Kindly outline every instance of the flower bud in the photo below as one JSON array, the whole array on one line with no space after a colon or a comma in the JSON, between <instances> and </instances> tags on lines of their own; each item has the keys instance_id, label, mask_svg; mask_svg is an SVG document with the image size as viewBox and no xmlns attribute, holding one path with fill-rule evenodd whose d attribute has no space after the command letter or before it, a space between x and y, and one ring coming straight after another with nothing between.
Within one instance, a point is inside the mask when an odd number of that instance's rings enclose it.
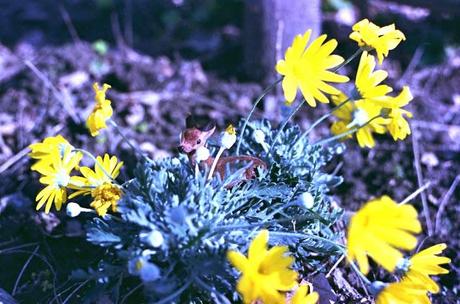
<instances>
[{"instance_id":1,"label":"flower bud","mask_svg":"<svg viewBox=\"0 0 460 304\"><path fill-rule=\"evenodd\" d=\"M359 109L353 112L353 119L347 126L347 128L355 127L356 126L360 127L364 125L369 121L369 117L368 113L364 110L363 109Z\"/></svg>"},{"instance_id":2,"label":"flower bud","mask_svg":"<svg viewBox=\"0 0 460 304\"><path fill-rule=\"evenodd\" d=\"M301 194L299 199L302 205L303 206L308 209L311 209L314 205L314 198L309 192L305 192Z\"/></svg>"},{"instance_id":3,"label":"flower bud","mask_svg":"<svg viewBox=\"0 0 460 304\"><path fill-rule=\"evenodd\" d=\"M253 134L254 140L255 138L256 143L263 145L265 142L265 137L266 137L265 133L261 130L260 129L256 129Z\"/></svg>"},{"instance_id":4,"label":"flower bud","mask_svg":"<svg viewBox=\"0 0 460 304\"><path fill-rule=\"evenodd\" d=\"M145 243L150 245L152 247L156 248L161 247L162 243L163 245L164 240L163 236L161 232L157 230L151 230L153 231L141 233L140 236L141 240Z\"/></svg>"},{"instance_id":5,"label":"flower bud","mask_svg":"<svg viewBox=\"0 0 460 304\"><path fill-rule=\"evenodd\" d=\"M197 163L207 160L210 156L210 152L209 151L206 147L202 146L196 150L196 159Z\"/></svg>"},{"instance_id":6,"label":"flower bud","mask_svg":"<svg viewBox=\"0 0 460 304\"><path fill-rule=\"evenodd\" d=\"M233 146L236 141L236 131L234 127L230 124L227 128L223 134L221 138L221 146L225 148L225 149L229 149Z\"/></svg>"},{"instance_id":7,"label":"flower bud","mask_svg":"<svg viewBox=\"0 0 460 304\"><path fill-rule=\"evenodd\" d=\"M82 210L80 206L77 203L71 202L67 204L66 209L66 214L70 217L76 217L80 214Z\"/></svg>"},{"instance_id":8,"label":"flower bud","mask_svg":"<svg viewBox=\"0 0 460 304\"><path fill-rule=\"evenodd\" d=\"M390 118L390 115L392 110L389 108L382 108L380 112L380 115L384 118Z\"/></svg>"}]
</instances>

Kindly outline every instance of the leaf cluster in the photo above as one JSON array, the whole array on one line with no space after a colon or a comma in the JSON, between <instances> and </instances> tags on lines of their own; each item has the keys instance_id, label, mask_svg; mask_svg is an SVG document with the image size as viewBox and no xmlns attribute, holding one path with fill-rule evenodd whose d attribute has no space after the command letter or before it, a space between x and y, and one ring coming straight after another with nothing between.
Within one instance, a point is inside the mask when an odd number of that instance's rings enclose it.
<instances>
[{"instance_id":1,"label":"leaf cluster","mask_svg":"<svg viewBox=\"0 0 460 304\"><path fill-rule=\"evenodd\" d=\"M185 158L166 158L160 161L145 160L137 165L134 178L123 185L124 194L118 206L120 215L94 219L87 225L87 240L95 244L106 247L110 253L103 262L119 268L120 273L137 276L143 281L147 297L150 301L211 302L227 302L236 299L234 286L238 275L226 260L226 252L230 249L246 252L250 239L261 229L267 229L271 231L270 244L287 244L296 257L298 270L326 262L338 250L330 243L338 237L331 227L341 214L341 210L332 204L328 191L341 182L341 178L324 172L324 167L333 156L344 150L341 145L328 148L309 144L307 137L302 138L298 126L289 125L277 136L278 130L273 128L267 120L250 123L242 137L242 154L257 156L267 164L267 169L258 168L254 179L242 181L229 187L232 182L238 179L244 169L228 172L223 180L217 177L208 182L206 172L196 173ZM263 147L253 136L254 130L261 130L266 136L266 141L269 146L278 138L271 151ZM301 199L304 192L310 193L314 199L313 206L305 206ZM117 280L112 267L108 279ZM150 269L148 274L142 273L145 265Z\"/></svg>"}]
</instances>

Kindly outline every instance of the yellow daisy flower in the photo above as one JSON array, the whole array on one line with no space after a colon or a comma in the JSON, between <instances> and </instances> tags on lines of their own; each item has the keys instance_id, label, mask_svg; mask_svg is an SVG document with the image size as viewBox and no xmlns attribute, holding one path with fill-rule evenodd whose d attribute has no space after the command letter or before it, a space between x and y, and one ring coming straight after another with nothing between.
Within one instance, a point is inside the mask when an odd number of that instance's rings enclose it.
<instances>
[{"instance_id":1,"label":"yellow daisy flower","mask_svg":"<svg viewBox=\"0 0 460 304\"><path fill-rule=\"evenodd\" d=\"M91 191L91 195L93 198L93 202L89 205L94 208L99 216L104 216L107 212L110 207L112 212L118 212L117 204L123 193L120 187L114 184L110 183L104 183Z\"/></svg>"},{"instance_id":2,"label":"yellow daisy flower","mask_svg":"<svg viewBox=\"0 0 460 304\"><path fill-rule=\"evenodd\" d=\"M415 284L410 282L404 281L387 284L377 295L375 303L378 304L430 304L431 302L427 296L427 292L423 285Z\"/></svg>"},{"instance_id":3,"label":"yellow daisy flower","mask_svg":"<svg viewBox=\"0 0 460 304\"><path fill-rule=\"evenodd\" d=\"M353 128L360 127L355 133L356 138L360 147L366 147L371 148L375 146L375 142L373 136L373 132L380 134L385 133L385 126L386 120L380 117L375 119L372 119L381 113L381 108L375 104L367 102L364 100L360 100L353 102L349 101L333 112L334 116L338 118L339 120L333 123L331 127L331 132L335 135L343 134ZM339 105L348 99L347 95L341 94L339 95L332 96L332 100L334 104ZM352 138L351 134L350 134L343 139ZM372 121L368 123L371 119Z\"/></svg>"},{"instance_id":4,"label":"yellow daisy flower","mask_svg":"<svg viewBox=\"0 0 460 304\"><path fill-rule=\"evenodd\" d=\"M236 251L229 251L227 256L230 263L242 273L237 285L237 291L241 294L244 303L252 303L255 301L261 301L265 304L276 304L285 302L285 297L283 292L289 291L296 286L297 273L290 268L294 262L294 258L290 256L285 256L288 250L288 246L275 246L267 251L267 245L269 234L268 230L262 230L254 239L250 244L247 257Z\"/></svg>"},{"instance_id":5,"label":"yellow daisy flower","mask_svg":"<svg viewBox=\"0 0 460 304\"><path fill-rule=\"evenodd\" d=\"M356 99L362 99L371 102L378 103L376 104L387 102L390 97L387 96L388 93L392 92L392 87L380 83L387 78L388 74L385 70L378 70L374 71L376 65L375 58L367 52L363 52L360 59L357 72L355 81L355 85L359 95Z\"/></svg>"},{"instance_id":6,"label":"yellow daisy flower","mask_svg":"<svg viewBox=\"0 0 460 304\"><path fill-rule=\"evenodd\" d=\"M440 289L436 282L431 279L430 275L446 274L450 272L439 265L451 263L450 259L446 257L438 256L447 246L442 243L430 247L417 253L410 258L408 272L404 275L404 280L422 285L423 285L425 289L432 293L438 293Z\"/></svg>"},{"instance_id":7,"label":"yellow daisy flower","mask_svg":"<svg viewBox=\"0 0 460 304\"><path fill-rule=\"evenodd\" d=\"M69 158L67 154L62 158L58 157L53 159L51 165L40 165L35 169L44 176L39 179L39 182L47 186L39 192L36 198L37 203L36 210L39 210L45 204L45 212L48 214L53 203L58 211L61 209L62 204L66 202L67 198L67 187L72 184L78 185L79 181L75 176L70 176L70 172L78 165L83 155L74 152Z\"/></svg>"},{"instance_id":8,"label":"yellow daisy flower","mask_svg":"<svg viewBox=\"0 0 460 304\"><path fill-rule=\"evenodd\" d=\"M369 272L369 264L367 256L369 256L388 271L393 272L397 264L403 257L399 249L410 250L414 249L417 243L417 238L412 234L421 232L421 225L417 217L417 211L412 205L399 205L388 196L369 201L361 209L352 216L348 228L348 240L347 249L349 261L356 260L362 273L366 274Z\"/></svg>"},{"instance_id":9,"label":"yellow daisy flower","mask_svg":"<svg viewBox=\"0 0 460 304\"><path fill-rule=\"evenodd\" d=\"M292 298L290 303L293 304L315 304L318 302L319 298L319 294L316 292L309 292L309 286L305 284L301 285L299 285Z\"/></svg>"},{"instance_id":10,"label":"yellow daisy flower","mask_svg":"<svg viewBox=\"0 0 460 304\"><path fill-rule=\"evenodd\" d=\"M371 22L367 19L363 19L357 23L352 27L353 31L349 37L353 40L357 42L359 46L367 50L371 49L375 50L379 60L380 65L383 61L384 57L387 57L390 50L396 48L401 41L406 39L403 33L395 28L394 24L382 27L380 27Z\"/></svg>"},{"instance_id":11,"label":"yellow daisy flower","mask_svg":"<svg viewBox=\"0 0 460 304\"><path fill-rule=\"evenodd\" d=\"M361 56L356 77L355 84L356 90L352 97L356 101L351 101L335 111L334 114L339 120L332 125L331 130L333 134L337 135L346 132L352 127L362 126L368 121L372 119L371 123L367 124L356 132L357 139L360 146L372 148L375 144L372 133L384 134L388 129L394 140L405 139L407 135L411 133L410 126L405 118L411 118L413 113L401 108L408 104L413 98L408 87L404 87L397 97L393 97L386 95L394 90L391 87L382 83L388 76L387 72L383 70L374 70L376 65L374 56L370 55L365 51ZM335 104L340 104L348 98L344 95L340 94L331 98ZM388 114L384 117L374 118L382 114L386 109ZM351 138L351 135L344 138Z\"/></svg>"},{"instance_id":12,"label":"yellow daisy flower","mask_svg":"<svg viewBox=\"0 0 460 304\"><path fill-rule=\"evenodd\" d=\"M110 156L106 153L102 159L101 155L96 157L96 162L93 169L86 167L81 167L80 170L83 176L75 177L81 187L71 187L77 190L68 197L73 198L79 195L87 195L91 194L94 200L90 205L102 216L106 214L109 207L112 207L113 212L117 212L117 205L116 205L122 194L120 187L114 184L113 180L117 178L120 172L123 162L119 162L116 156Z\"/></svg>"},{"instance_id":13,"label":"yellow daisy flower","mask_svg":"<svg viewBox=\"0 0 460 304\"><path fill-rule=\"evenodd\" d=\"M94 170L88 167L81 167L80 170L83 176L77 177L80 185L84 185L84 187L76 188L74 189L79 190L71 194L69 198L73 198L79 195L85 195L90 194L93 189L106 183L112 183L113 180L117 178L120 172L123 162L118 162L117 156L111 156L106 153L104 157L98 156L96 158L96 162L94 165Z\"/></svg>"},{"instance_id":14,"label":"yellow daisy flower","mask_svg":"<svg viewBox=\"0 0 460 304\"><path fill-rule=\"evenodd\" d=\"M95 93L95 99L96 103L93 109L86 122L92 136L96 136L99 134L99 130L103 129L107 127L106 122L113 114L113 110L111 106L111 101L106 98L106 92L111 86L107 84L103 84L103 88L100 88L98 83L93 83L93 89Z\"/></svg>"},{"instance_id":15,"label":"yellow daisy flower","mask_svg":"<svg viewBox=\"0 0 460 304\"><path fill-rule=\"evenodd\" d=\"M38 167L51 165L53 159L58 158L62 158L66 153L67 157L71 155L70 151L74 148L62 135L56 135L58 136L47 137L41 142L35 143L28 146L32 150L29 154L30 157L37 160L35 164L31 166L31 170L37 171Z\"/></svg>"},{"instance_id":16,"label":"yellow daisy flower","mask_svg":"<svg viewBox=\"0 0 460 304\"><path fill-rule=\"evenodd\" d=\"M284 76L282 83L284 94L287 104L291 104L294 100L297 94L297 89L299 88L304 98L310 106L315 107L317 100L323 103L330 102L324 93L333 94L339 94L338 90L325 82L332 82L341 83L346 82L350 79L345 76L337 74L329 70L341 64L345 60L340 56L331 54L337 46L337 42L334 38L324 43L328 36L324 35L317 38L307 47L311 34L311 29L304 34L295 36L292 45L287 49L284 60L279 60L276 66L276 71L280 74Z\"/></svg>"},{"instance_id":17,"label":"yellow daisy flower","mask_svg":"<svg viewBox=\"0 0 460 304\"><path fill-rule=\"evenodd\" d=\"M405 118L412 118L412 113L402 108L408 104L413 98L411 93L409 87L405 86L399 95L391 99L384 107L392 109L389 114L390 121L387 127L390 133L395 141L404 139L411 134L411 130L409 124Z\"/></svg>"}]
</instances>

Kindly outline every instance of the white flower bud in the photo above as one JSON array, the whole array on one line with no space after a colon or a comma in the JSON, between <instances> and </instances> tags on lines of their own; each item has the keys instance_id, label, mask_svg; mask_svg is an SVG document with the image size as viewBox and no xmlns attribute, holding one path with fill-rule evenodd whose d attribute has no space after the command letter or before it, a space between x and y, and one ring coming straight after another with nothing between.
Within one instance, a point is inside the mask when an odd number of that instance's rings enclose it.
<instances>
[{"instance_id":1,"label":"white flower bud","mask_svg":"<svg viewBox=\"0 0 460 304\"><path fill-rule=\"evenodd\" d=\"M175 166L179 166L181 163L179 159L175 157L175 159L174 157L171 161L171 164Z\"/></svg>"},{"instance_id":2,"label":"white flower bud","mask_svg":"<svg viewBox=\"0 0 460 304\"><path fill-rule=\"evenodd\" d=\"M365 125L368 121L369 120L369 116L367 112L366 111L362 109L358 109L357 111L354 111L353 115L353 119L347 126L347 128L349 128L357 126L361 126Z\"/></svg>"},{"instance_id":3,"label":"white flower bud","mask_svg":"<svg viewBox=\"0 0 460 304\"><path fill-rule=\"evenodd\" d=\"M207 160L210 156L210 152L206 147L202 146L196 150L196 162L199 163L199 162Z\"/></svg>"},{"instance_id":4,"label":"white flower bud","mask_svg":"<svg viewBox=\"0 0 460 304\"><path fill-rule=\"evenodd\" d=\"M161 246L163 244L164 240L163 235L158 230L154 230L150 232L148 236L148 241L151 246L155 248L157 248Z\"/></svg>"},{"instance_id":5,"label":"white flower bud","mask_svg":"<svg viewBox=\"0 0 460 304\"><path fill-rule=\"evenodd\" d=\"M309 192L305 192L300 195L300 201L303 206L308 209L311 209L314 205L314 198Z\"/></svg>"},{"instance_id":6,"label":"white flower bud","mask_svg":"<svg viewBox=\"0 0 460 304\"><path fill-rule=\"evenodd\" d=\"M225 148L225 149L229 149L233 146L236 141L236 132L234 127L232 126L234 125L229 125L223 134L221 138L221 146Z\"/></svg>"},{"instance_id":7,"label":"white flower bud","mask_svg":"<svg viewBox=\"0 0 460 304\"><path fill-rule=\"evenodd\" d=\"M265 139L266 135L265 134L262 130L258 129L257 129L253 132L253 136L256 142L257 143L263 145L265 143Z\"/></svg>"},{"instance_id":8,"label":"white flower bud","mask_svg":"<svg viewBox=\"0 0 460 304\"><path fill-rule=\"evenodd\" d=\"M67 204L66 209L66 214L70 217L76 217L80 214L82 210L80 206L77 203L71 202Z\"/></svg>"}]
</instances>

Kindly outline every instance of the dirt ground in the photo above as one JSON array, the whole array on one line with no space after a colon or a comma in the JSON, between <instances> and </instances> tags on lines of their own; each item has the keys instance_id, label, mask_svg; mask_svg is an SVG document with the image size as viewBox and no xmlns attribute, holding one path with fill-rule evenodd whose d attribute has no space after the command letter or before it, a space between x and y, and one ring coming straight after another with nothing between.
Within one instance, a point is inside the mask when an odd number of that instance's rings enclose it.
<instances>
[{"instance_id":1,"label":"dirt ground","mask_svg":"<svg viewBox=\"0 0 460 304\"><path fill-rule=\"evenodd\" d=\"M0 262L0 300L4 290L26 303L39 299L40 303L51 303L57 299L65 300L69 290L76 287L68 279L69 269L93 265L105 251L85 243L80 222L66 217L63 213L47 215L33 211L34 198L39 186L36 175L29 170L31 161L26 157L28 144L60 132L76 146L80 146L95 153L109 152L118 155L129 167L136 159L115 133L95 139L88 136L83 120L91 109L93 93L91 87L93 81L106 82L113 85L108 97L113 101L115 118L128 136L136 141L154 159L177 153L175 148L187 114L192 113L211 116L222 129L227 123L243 118L263 88L258 84L218 78L213 72L204 71L200 61L151 57L128 48L111 48L105 53L86 42L76 42L60 46L32 47L28 44L20 44L13 48L0 45ZM387 62L385 67L390 70L391 82L396 88L409 85L415 97L409 108L414 114L411 124L413 134L405 141L395 143L387 136L380 136L376 147L372 150L359 148L354 141L347 142L347 151L330 165L330 171L335 170L344 177L344 183L332 193L339 205L348 210L355 210L370 198L386 194L400 201L421 187L425 190L411 200L420 213L425 232L421 237L422 247L441 242L447 242L446 255L451 258L450 273L438 278L443 290L432 298L434 303L459 303L460 275L460 220L460 48L449 48L443 59L435 63L420 63L419 48L409 57ZM343 261L328 279L329 285L343 303L365 303L369 301L357 277L348 271ZM265 99L256 116L279 120L280 96L278 92ZM329 108L326 104L315 110L305 107L294 119L305 128ZM311 136L320 137L329 134L329 123L323 123ZM382 273L370 273L369 278L382 278ZM30 263L30 267L22 275L20 270ZM39 258L31 262L32 255ZM18 273L22 280L17 283ZM132 172L123 172L126 177Z\"/></svg>"}]
</instances>

